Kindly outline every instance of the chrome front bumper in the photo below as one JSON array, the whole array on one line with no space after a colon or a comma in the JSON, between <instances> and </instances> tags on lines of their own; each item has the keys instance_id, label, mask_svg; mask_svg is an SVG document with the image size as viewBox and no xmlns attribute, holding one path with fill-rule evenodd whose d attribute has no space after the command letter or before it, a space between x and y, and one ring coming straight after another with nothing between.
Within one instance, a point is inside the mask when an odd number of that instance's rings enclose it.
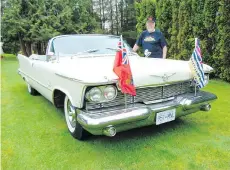
<instances>
[{"instance_id":1,"label":"chrome front bumper","mask_svg":"<svg viewBox=\"0 0 230 170\"><path fill-rule=\"evenodd\" d=\"M195 97L193 93L177 96L174 100L159 103L151 104L145 105L147 104L140 104L140 103L128 105L127 109L123 106L112 108L103 109L86 112L81 110L78 114L77 119L84 129L95 135L101 135L103 134L109 136L113 136L118 132L139 127L151 125L156 123L156 113L172 109L176 109L176 118L185 115L196 112L201 110L206 111L210 110L210 105L208 104L218 98L217 96L211 93L207 92L199 91ZM108 134L108 130L115 130L115 134L114 135Z\"/></svg>"}]
</instances>

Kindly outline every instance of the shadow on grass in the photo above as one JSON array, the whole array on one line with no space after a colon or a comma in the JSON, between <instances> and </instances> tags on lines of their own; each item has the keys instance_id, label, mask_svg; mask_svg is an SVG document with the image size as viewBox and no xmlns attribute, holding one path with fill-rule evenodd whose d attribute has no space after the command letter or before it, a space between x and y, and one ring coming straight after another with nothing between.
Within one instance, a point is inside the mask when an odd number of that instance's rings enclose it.
<instances>
[{"instance_id":1,"label":"shadow on grass","mask_svg":"<svg viewBox=\"0 0 230 170\"><path fill-rule=\"evenodd\" d=\"M150 138L158 138L162 136L166 135L166 133L173 133L173 130L179 130L183 132L187 132L194 124L194 122L187 121L182 118L177 118L176 120L160 125L156 126L156 125L142 127L129 130L122 132L117 133L114 137L110 137L104 136L103 135L99 136L92 135L87 139L83 142L93 143L95 142L99 144L110 144L115 143L117 144L125 142L125 141L130 142L133 140L140 140ZM54 112L56 112L59 117L63 120L63 123L67 123L65 122L64 109L62 108L55 108L55 106L45 98L41 95L40 96L42 101L45 103L47 102L47 106L48 104L51 109L53 107ZM68 132L67 125L66 127L66 132Z\"/></svg>"},{"instance_id":2,"label":"shadow on grass","mask_svg":"<svg viewBox=\"0 0 230 170\"><path fill-rule=\"evenodd\" d=\"M178 118L174 121L170 122L160 125L157 126L155 125L137 128L126 131L117 133L116 136L112 137L102 136L92 136L87 140L91 141L98 140L103 141L103 143L114 143L128 141L132 140L145 139L150 137L157 138L165 134L165 133L169 133L173 131L171 130L178 129L183 129L185 132L187 127L188 128L191 127L191 123L185 120L180 119L182 118Z\"/></svg>"},{"instance_id":3,"label":"shadow on grass","mask_svg":"<svg viewBox=\"0 0 230 170\"><path fill-rule=\"evenodd\" d=\"M92 143L97 143L98 145L102 145L106 144L106 145L123 143L123 145L126 141L128 145L131 141L144 140L149 138L158 139L156 138L167 136L168 133L178 133L179 130L182 133L186 132L190 129L191 130L193 126L195 126L194 122L188 121L182 118L178 118L174 121L170 122L160 125L156 126L156 125L149 126L137 128L122 132L117 133L116 136L112 137L103 136L96 136L92 135L85 141L83 142ZM35 96L35 98L41 102L41 104L48 106L52 111L58 113L56 114L63 122L63 124L65 124L64 109L62 108L55 108L55 106L45 98L41 95ZM21 84L19 89L18 87L16 91L23 90L23 93L28 93L25 85ZM68 133L68 130L66 125L66 133ZM28 96L26 97L29 97L29 93Z\"/></svg>"}]
</instances>

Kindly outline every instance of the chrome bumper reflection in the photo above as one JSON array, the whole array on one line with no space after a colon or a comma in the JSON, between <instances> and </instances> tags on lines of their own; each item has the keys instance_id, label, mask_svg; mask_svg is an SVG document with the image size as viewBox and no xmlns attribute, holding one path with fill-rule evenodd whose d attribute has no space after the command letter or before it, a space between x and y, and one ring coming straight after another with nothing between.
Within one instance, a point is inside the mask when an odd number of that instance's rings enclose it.
<instances>
[{"instance_id":1,"label":"chrome bumper reflection","mask_svg":"<svg viewBox=\"0 0 230 170\"><path fill-rule=\"evenodd\" d=\"M194 94L188 94L177 96L174 100L158 103L146 105L144 104L132 104L125 108L123 106L112 108L103 109L95 110L92 112L86 112L82 111L78 114L77 119L80 124L88 131L95 135L99 135L103 134L105 128L112 127L116 128L117 133L118 132L134 128L155 124L155 117L156 113L166 110L176 108L176 117L178 117L199 111L199 110L203 110L207 111L207 108L211 108L209 104L213 100L217 99L217 96L211 93L207 92L200 91L195 97ZM104 134L108 136L110 135Z\"/></svg>"}]
</instances>

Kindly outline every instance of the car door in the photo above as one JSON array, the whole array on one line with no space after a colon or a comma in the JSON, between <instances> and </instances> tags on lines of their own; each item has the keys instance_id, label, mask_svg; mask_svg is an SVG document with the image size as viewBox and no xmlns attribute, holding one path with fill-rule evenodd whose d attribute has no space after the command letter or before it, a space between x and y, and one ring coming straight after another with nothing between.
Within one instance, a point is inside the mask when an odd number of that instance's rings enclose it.
<instances>
[{"instance_id":1,"label":"car door","mask_svg":"<svg viewBox=\"0 0 230 170\"><path fill-rule=\"evenodd\" d=\"M35 60L32 65L33 73L33 75L36 79L38 85L36 90L49 100L52 101L52 90L51 86L52 76L51 69L52 63L48 61L46 61L46 56L44 55L42 55L38 57L40 59Z\"/></svg>"},{"instance_id":2,"label":"car door","mask_svg":"<svg viewBox=\"0 0 230 170\"><path fill-rule=\"evenodd\" d=\"M34 71L33 67L34 61L32 58L34 57L27 57L23 55L19 54L18 55L17 57L19 61L19 67L18 71L20 75L21 74L24 78L26 82L30 84L30 85L36 89L37 87L36 79L34 75Z\"/></svg>"}]
</instances>

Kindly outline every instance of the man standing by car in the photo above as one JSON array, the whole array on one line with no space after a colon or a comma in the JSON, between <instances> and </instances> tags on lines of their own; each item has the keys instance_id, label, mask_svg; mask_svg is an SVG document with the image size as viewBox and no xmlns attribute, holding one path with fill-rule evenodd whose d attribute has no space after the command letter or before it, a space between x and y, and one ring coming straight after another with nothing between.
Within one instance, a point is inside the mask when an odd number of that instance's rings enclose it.
<instances>
[{"instance_id":1,"label":"man standing by car","mask_svg":"<svg viewBox=\"0 0 230 170\"><path fill-rule=\"evenodd\" d=\"M155 30L155 19L152 17L148 17L146 24L146 26L147 30L143 31L139 38L137 40L133 48L134 51L136 52L139 48L141 45L143 48L145 57L156 58L161 58L166 59L167 51L167 43L164 36L161 31Z\"/></svg>"}]
</instances>

